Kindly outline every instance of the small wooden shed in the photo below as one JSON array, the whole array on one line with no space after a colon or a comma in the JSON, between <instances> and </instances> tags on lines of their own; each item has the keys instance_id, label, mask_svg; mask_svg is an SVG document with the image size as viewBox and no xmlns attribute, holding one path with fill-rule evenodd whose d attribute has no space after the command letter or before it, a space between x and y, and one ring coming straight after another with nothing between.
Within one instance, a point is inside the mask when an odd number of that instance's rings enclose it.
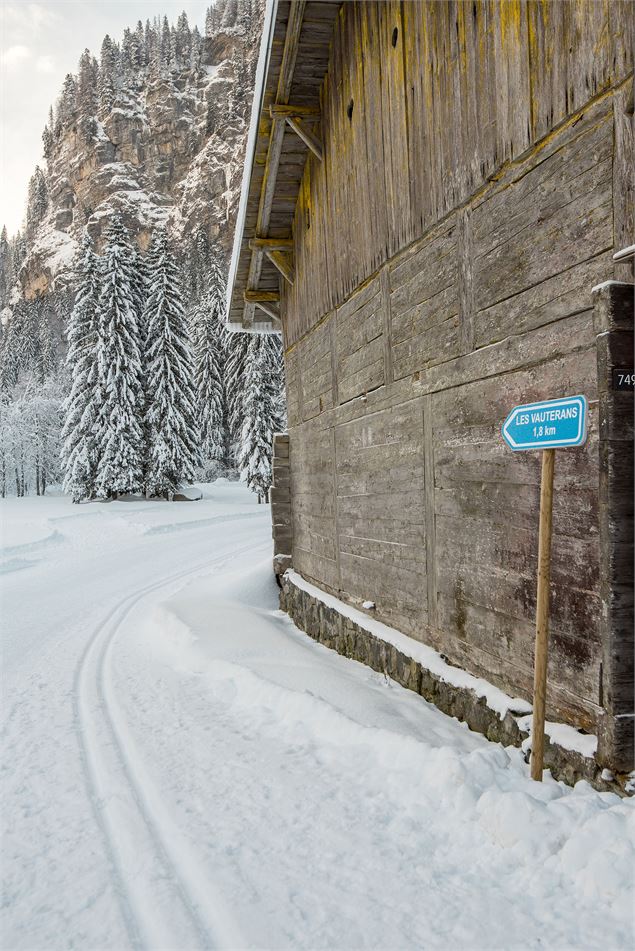
<instances>
[{"instance_id":1,"label":"small wooden shed","mask_svg":"<svg viewBox=\"0 0 635 951\"><path fill-rule=\"evenodd\" d=\"M633 556L632 393L616 387L614 370L632 367L632 255L623 249L633 245L633 3L616 0L511 0L332 2L278 0L268 5L228 294L228 323L234 330L283 332L289 419L288 444L280 439L273 503L279 559L320 589L376 617L513 695L531 698L540 454L512 454L499 433L506 414L517 403L583 393L590 402L590 435L585 448L560 452L556 474L548 715L599 735L598 762L624 772L633 767Z\"/></svg>"}]
</instances>

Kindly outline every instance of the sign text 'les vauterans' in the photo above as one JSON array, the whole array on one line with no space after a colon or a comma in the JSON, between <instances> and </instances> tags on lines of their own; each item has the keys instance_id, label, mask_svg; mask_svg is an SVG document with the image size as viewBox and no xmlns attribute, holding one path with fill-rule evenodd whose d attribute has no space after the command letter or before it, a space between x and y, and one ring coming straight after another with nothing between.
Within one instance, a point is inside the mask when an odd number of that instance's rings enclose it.
<instances>
[{"instance_id":1,"label":"sign text 'les vauterans'","mask_svg":"<svg viewBox=\"0 0 635 951\"><path fill-rule=\"evenodd\" d=\"M516 406L509 414L502 428L503 438L514 451L580 446L586 441L588 404L585 396L577 395L569 397Z\"/></svg>"}]
</instances>

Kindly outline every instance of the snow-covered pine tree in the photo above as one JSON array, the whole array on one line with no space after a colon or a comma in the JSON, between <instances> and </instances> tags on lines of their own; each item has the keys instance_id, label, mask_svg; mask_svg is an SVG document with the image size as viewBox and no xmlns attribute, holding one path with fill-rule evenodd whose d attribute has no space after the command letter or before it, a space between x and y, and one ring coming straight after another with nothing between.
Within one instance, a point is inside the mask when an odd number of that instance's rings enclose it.
<instances>
[{"instance_id":1,"label":"snow-covered pine tree","mask_svg":"<svg viewBox=\"0 0 635 951\"><path fill-rule=\"evenodd\" d=\"M10 282L12 286L19 280L19 276L27 251L26 237L19 229L10 241L11 255L11 275Z\"/></svg>"},{"instance_id":2,"label":"snow-covered pine tree","mask_svg":"<svg viewBox=\"0 0 635 951\"><path fill-rule=\"evenodd\" d=\"M162 22L160 37L160 50L161 72L162 78L166 78L169 74L171 47L170 23L165 15Z\"/></svg>"},{"instance_id":3,"label":"snow-covered pine tree","mask_svg":"<svg viewBox=\"0 0 635 951\"><path fill-rule=\"evenodd\" d=\"M282 433L287 431L287 409L284 376L284 355L281 337L278 333L265 335L265 350L266 372L271 381L273 396L273 412L272 421L274 433Z\"/></svg>"},{"instance_id":4,"label":"snow-covered pine tree","mask_svg":"<svg viewBox=\"0 0 635 951\"><path fill-rule=\"evenodd\" d=\"M142 69L146 66L145 49L145 44L144 29L142 21L138 19L134 34L133 53L134 51L134 64L137 69Z\"/></svg>"},{"instance_id":5,"label":"snow-covered pine tree","mask_svg":"<svg viewBox=\"0 0 635 951\"><path fill-rule=\"evenodd\" d=\"M64 128L71 124L75 117L77 106L77 80L73 74L68 73L65 78L57 106L57 112L58 120Z\"/></svg>"},{"instance_id":6,"label":"snow-covered pine tree","mask_svg":"<svg viewBox=\"0 0 635 951\"><path fill-rule=\"evenodd\" d=\"M45 176L40 168L37 164L29 182L26 215L26 230L27 238L32 239L39 224L45 216L48 208L48 191Z\"/></svg>"},{"instance_id":7,"label":"snow-covered pine tree","mask_svg":"<svg viewBox=\"0 0 635 951\"><path fill-rule=\"evenodd\" d=\"M98 307L97 351L99 384L102 389L102 405L96 425L96 453L99 463L95 484L98 497L107 497L140 491L142 487L144 450L142 424L143 390L139 326L133 292L132 251L126 230L119 215L115 215L107 234L100 277L101 285Z\"/></svg>"},{"instance_id":8,"label":"snow-covered pine tree","mask_svg":"<svg viewBox=\"0 0 635 951\"><path fill-rule=\"evenodd\" d=\"M272 443L274 430L276 423L276 392L275 383L271 377L271 360L266 336L258 334L250 334L247 348L243 386L243 410L244 414L239 462L241 473L250 489L256 494L259 502L267 501L272 477Z\"/></svg>"},{"instance_id":9,"label":"snow-covered pine tree","mask_svg":"<svg viewBox=\"0 0 635 951\"><path fill-rule=\"evenodd\" d=\"M7 301L11 277L11 252L7 234L6 226L3 226L0 236L0 310L4 307Z\"/></svg>"},{"instance_id":10,"label":"snow-covered pine tree","mask_svg":"<svg viewBox=\"0 0 635 951\"><path fill-rule=\"evenodd\" d=\"M53 148L54 140L52 131L47 122L42 133L43 154L47 161L51 158Z\"/></svg>"},{"instance_id":11,"label":"snow-covered pine tree","mask_svg":"<svg viewBox=\"0 0 635 951\"><path fill-rule=\"evenodd\" d=\"M195 312L196 388L202 462L202 479L210 482L226 469L228 463L224 382L225 346L226 333L223 322L224 282L218 263L214 259L208 269L208 288Z\"/></svg>"},{"instance_id":12,"label":"snow-covered pine tree","mask_svg":"<svg viewBox=\"0 0 635 951\"><path fill-rule=\"evenodd\" d=\"M176 22L177 48L177 52L181 66L188 66L190 59L190 51L192 44L192 32L187 18L187 14L184 9Z\"/></svg>"},{"instance_id":13,"label":"snow-covered pine tree","mask_svg":"<svg viewBox=\"0 0 635 951\"><path fill-rule=\"evenodd\" d=\"M86 233L82 243L80 264L78 268L78 285L75 303L68 326L68 352L66 361L71 383L71 389L64 403L64 418L61 455L64 475L63 482L65 491L71 494L74 502L94 496L97 453L95 428L102 400L102 392L99 378L97 357L99 278L98 260L90 238Z\"/></svg>"},{"instance_id":14,"label":"snow-covered pine tree","mask_svg":"<svg viewBox=\"0 0 635 951\"><path fill-rule=\"evenodd\" d=\"M48 298L44 295L38 295L31 304L33 311L34 332L37 340L36 346L37 348L34 366L36 377L40 382L44 382L48 377L54 375L56 368L56 356L52 338Z\"/></svg>"},{"instance_id":15,"label":"snow-covered pine tree","mask_svg":"<svg viewBox=\"0 0 635 951\"><path fill-rule=\"evenodd\" d=\"M190 66L191 67L199 64L202 46L202 38L198 28L195 24L191 32Z\"/></svg>"},{"instance_id":16,"label":"snow-covered pine tree","mask_svg":"<svg viewBox=\"0 0 635 951\"><path fill-rule=\"evenodd\" d=\"M224 381L226 416L230 447L230 463L237 466L239 462L245 413L244 396L244 383L246 371L247 353L249 342L249 336L242 333L228 333L226 343L226 357Z\"/></svg>"},{"instance_id":17,"label":"snow-covered pine tree","mask_svg":"<svg viewBox=\"0 0 635 951\"><path fill-rule=\"evenodd\" d=\"M77 100L79 113L83 118L96 116L98 107L98 63L87 48L81 55L78 68L78 77Z\"/></svg>"},{"instance_id":18,"label":"snow-covered pine tree","mask_svg":"<svg viewBox=\"0 0 635 951\"><path fill-rule=\"evenodd\" d=\"M109 35L106 34L102 43L99 70L99 80L98 87L100 116L103 118L108 115L114 103L115 97L116 80L115 71L116 59L114 45Z\"/></svg>"},{"instance_id":19,"label":"snow-covered pine tree","mask_svg":"<svg viewBox=\"0 0 635 951\"><path fill-rule=\"evenodd\" d=\"M180 484L193 480L199 460L193 378L193 362L179 279L179 269L165 232L160 230L154 237L148 264L148 294L145 307L147 339L147 385L148 403L145 420L148 443L147 448L145 481L147 494L172 498Z\"/></svg>"}]
</instances>

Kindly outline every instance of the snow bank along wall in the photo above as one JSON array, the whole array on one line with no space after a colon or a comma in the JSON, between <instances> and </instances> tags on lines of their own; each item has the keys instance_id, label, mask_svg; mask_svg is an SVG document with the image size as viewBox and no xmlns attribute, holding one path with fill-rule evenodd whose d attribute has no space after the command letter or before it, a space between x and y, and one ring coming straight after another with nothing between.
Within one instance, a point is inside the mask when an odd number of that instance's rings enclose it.
<instances>
[{"instance_id":1,"label":"snow bank along wall","mask_svg":"<svg viewBox=\"0 0 635 951\"><path fill-rule=\"evenodd\" d=\"M289 478L293 569L354 606L372 600L374 616L443 652L450 660L515 695L532 696L540 454L512 454L501 441L500 426L513 404L584 392L590 402L590 433L585 448L558 452L556 463L548 715L600 733L599 760L622 771L633 767L632 522L632 393L613 390L612 368L632 366L632 290L616 284L592 294L594 286L612 280L632 282L632 262L613 262L613 252L633 243L633 6L627 2L426 2L277 3L251 173L239 234L229 320L250 329L259 293L268 317L281 322L285 344L289 419ZM302 121L321 139L321 159L282 121L269 118L271 102L320 110ZM291 238L292 284L248 240L256 237ZM272 144L282 156L272 178Z\"/></svg>"}]
</instances>

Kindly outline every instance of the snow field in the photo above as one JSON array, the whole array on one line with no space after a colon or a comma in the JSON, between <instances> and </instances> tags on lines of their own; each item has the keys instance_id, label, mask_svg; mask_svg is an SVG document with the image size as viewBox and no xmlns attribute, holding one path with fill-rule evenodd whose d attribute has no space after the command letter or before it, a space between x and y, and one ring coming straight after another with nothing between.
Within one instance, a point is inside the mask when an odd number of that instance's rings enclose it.
<instances>
[{"instance_id":1,"label":"snow field","mask_svg":"<svg viewBox=\"0 0 635 951\"><path fill-rule=\"evenodd\" d=\"M496 746L384 677L313 642L277 610L277 591L270 570L270 511L238 484L206 486L203 502L166 504L135 501L72 507L65 498L6 500L0 512L25 513L30 567L5 573L1 585L5 620L3 769L5 906L4 932L6 948L412 948L631 948L635 824L633 803L579 784L572 790L553 781L532 784L520 751ZM45 543L52 530L61 536L55 547Z\"/></svg>"}]
</instances>

